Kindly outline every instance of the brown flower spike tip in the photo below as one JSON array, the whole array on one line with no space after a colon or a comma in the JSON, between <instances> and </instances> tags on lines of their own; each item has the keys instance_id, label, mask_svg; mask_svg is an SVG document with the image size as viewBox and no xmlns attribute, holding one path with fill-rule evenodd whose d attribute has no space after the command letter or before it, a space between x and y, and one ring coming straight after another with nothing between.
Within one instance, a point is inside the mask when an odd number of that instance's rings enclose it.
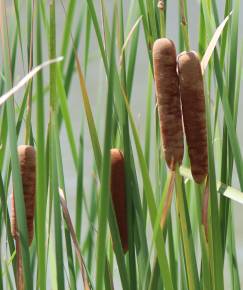
<instances>
[{"instance_id":1,"label":"brown flower spike tip","mask_svg":"<svg viewBox=\"0 0 243 290\"><path fill-rule=\"evenodd\" d=\"M26 214L27 225L28 233L28 240L30 245L33 239L34 231L34 225L33 225L35 205L35 168L36 170L35 149L31 146L26 145L22 145L18 147L18 153L20 165L20 171L22 179L24 199ZM16 214L14 198L14 194L12 192L11 201L12 208L11 217L11 229L13 237L17 240L17 227Z\"/></svg>"},{"instance_id":2,"label":"brown flower spike tip","mask_svg":"<svg viewBox=\"0 0 243 290\"><path fill-rule=\"evenodd\" d=\"M184 148L183 134L182 119L181 106L179 94L179 82L176 67L176 50L173 42L166 38L162 38L155 41L153 48L153 55L154 75L156 88L156 92L161 133L163 145L163 149L166 162L168 166L171 170L175 170L175 164L181 164L183 158Z\"/></svg>"},{"instance_id":3,"label":"brown flower spike tip","mask_svg":"<svg viewBox=\"0 0 243 290\"><path fill-rule=\"evenodd\" d=\"M126 188L125 181L125 170L123 153L118 149L111 149L111 176L110 183L112 199L115 213L119 230L122 247L125 254L128 249L128 236L127 213L126 195L125 186Z\"/></svg>"},{"instance_id":4,"label":"brown flower spike tip","mask_svg":"<svg viewBox=\"0 0 243 290\"><path fill-rule=\"evenodd\" d=\"M207 140L205 109L205 105L204 88L200 60L196 52L193 51L189 52L183 52L178 57L178 69L180 85L180 90L184 123L185 131L188 147L192 173L194 180L198 183L202 183L205 179L208 173L208 163Z\"/></svg>"}]
</instances>

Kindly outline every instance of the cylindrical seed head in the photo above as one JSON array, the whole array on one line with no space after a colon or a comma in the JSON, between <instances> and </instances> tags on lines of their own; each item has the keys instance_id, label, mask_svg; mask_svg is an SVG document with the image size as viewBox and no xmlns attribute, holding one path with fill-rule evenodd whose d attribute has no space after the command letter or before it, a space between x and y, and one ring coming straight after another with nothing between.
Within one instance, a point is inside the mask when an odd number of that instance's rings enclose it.
<instances>
[{"instance_id":1,"label":"cylindrical seed head","mask_svg":"<svg viewBox=\"0 0 243 290\"><path fill-rule=\"evenodd\" d=\"M205 101L203 80L200 61L198 54L193 51L189 52L183 52L178 57L178 69L180 84L180 90L185 131L191 164L192 175L197 183L202 183L205 179L208 173L208 163L207 140L206 120L205 111Z\"/></svg>"},{"instance_id":2,"label":"cylindrical seed head","mask_svg":"<svg viewBox=\"0 0 243 290\"><path fill-rule=\"evenodd\" d=\"M33 222L34 218L35 202L35 192L36 172L36 168L35 151L34 147L26 145L22 145L18 147L18 152L20 167L20 171L22 179L23 191L25 207L26 214L26 218L28 233L28 240L30 245L33 239L34 231L34 226ZM11 200L12 211L11 212L11 229L13 237L17 239L17 225L15 204L14 197L14 193L12 193Z\"/></svg>"},{"instance_id":3,"label":"cylindrical seed head","mask_svg":"<svg viewBox=\"0 0 243 290\"><path fill-rule=\"evenodd\" d=\"M116 217L120 235L120 237L124 253L126 253L128 249L128 236L127 213L126 191L125 176L125 169L123 153L118 149L111 149L111 168L110 185L113 204Z\"/></svg>"},{"instance_id":4,"label":"cylindrical seed head","mask_svg":"<svg viewBox=\"0 0 243 290\"><path fill-rule=\"evenodd\" d=\"M175 170L175 164L181 164L183 158L184 148L183 134L182 119L181 106L179 94L179 82L176 67L177 66L176 59L176 50L173 42L166 38L162 38L155 41L153 48L153 56L154 76L155 80L157 101L163 147L164 154L167 165L171 170Z\"/></svg>"}]
</instances>

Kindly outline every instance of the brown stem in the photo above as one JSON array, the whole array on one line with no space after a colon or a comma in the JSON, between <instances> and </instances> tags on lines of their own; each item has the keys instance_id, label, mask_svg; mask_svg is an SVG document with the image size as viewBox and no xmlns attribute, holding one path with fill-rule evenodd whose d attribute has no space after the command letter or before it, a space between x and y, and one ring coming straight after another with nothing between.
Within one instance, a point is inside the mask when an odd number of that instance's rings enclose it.
<instances>
[{"instance_id":1,"label":"brown stem","mask_svg":"<svg viewBox=\"0 0 243 290\"><path fill-rule=\"evenodd\" d=\"M185 27L187 24L185 13L185 9L184 0L180 0L180 8L181 18L181 22Z\"/></svg>"},{"instance_id":2,"label":"brown stem","mask_svg":"<svg viewBox=\"0 0 243 290\"><path fill-rule=\"evenodd\" d=\"M210 193L208 181L208 177L207 179L205 189L203 197L203 201L202 216L202 221L205 231L206 240L208 241L208 205Z\"/></svg>"},{"instance_id":3,"label":"brown stem","mask_svg":"<svg viewBox=\"0 0 243 290\"><path fill-rule=\"evenodd\" d=\"M16 273L17 279L17 290L24 290L24 284L23 273L23 269L21 253L21 249L19 237L16 237L16 247L17 263L17 275Z\"/></svg>"},{"instance_id":4,"label":"brown stem","mask_svg":"<svg viewBox=\"0 0 243 290\"><path fill-rule=\"evenodd\" d=\"M184 38L184 40L186 51L190 51L190 46L189 39L188 28L185 12L185 5L184 1L186 0L180 0L180 8L181 20L182 30Z\"/></svg>"},{"instance_id":5,"label":"brown stem","mask_svg":"<svg viewBox=\"0 0 243 290\"><path fill-rule=\"evenodd\" d=\"M172 197L173 197L173 193L175 182L175 172L173 171L172 170L171 175L168 189L164 206L163 210L160 224L161 228L162 229L163 229L167 218L168 213L171 207Z\"/></svg>"}]
</instances>

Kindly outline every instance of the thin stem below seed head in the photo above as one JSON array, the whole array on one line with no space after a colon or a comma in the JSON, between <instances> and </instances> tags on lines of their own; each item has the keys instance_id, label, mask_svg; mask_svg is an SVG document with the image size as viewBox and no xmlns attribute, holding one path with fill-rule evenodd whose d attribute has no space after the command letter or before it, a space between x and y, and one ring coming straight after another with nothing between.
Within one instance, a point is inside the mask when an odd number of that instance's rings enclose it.
<instances>
[{"instance_id":1,"label":"thin stem below seed head","mask_svg":"<svg viewBox=\"0 0 243 290\"><path fill-rule=\"evenodd\" d=\"M183 36L184 40L185 47L186 51L190 51L190 45L189 38L188 27L186 18L185 13L185 3L184 1L186 0L179 0L180 4L181 23Z\"/></svg>"},{"instance_id":2,"label":"thin stem below seed head","mask_svg":"<svg viewBox=\"0 0 243 290\"><path fill-rule=\"evenodd\" d=\"M160 14L159 12L160 16L160 29L161 37L165 37L165 17L164 13L166 12L164 12L165 6L164 0L159 0L157 6L159 10Z\"/></svg>"}]
</instances>

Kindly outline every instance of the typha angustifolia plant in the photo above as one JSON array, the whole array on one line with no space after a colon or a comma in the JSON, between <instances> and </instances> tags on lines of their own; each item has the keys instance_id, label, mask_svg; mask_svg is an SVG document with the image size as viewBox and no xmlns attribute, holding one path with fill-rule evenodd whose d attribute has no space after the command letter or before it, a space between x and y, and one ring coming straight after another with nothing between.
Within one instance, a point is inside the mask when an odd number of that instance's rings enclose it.
<instances>
[{"instance_id":1,"label":"typha angustifolia plant","mask_svg":"<svg viewBox=\"0 0 243 290\"><path fill-rule=\"evenodd\" d=\"M153 59L154 75L156 91L157 108L159 117L161 137L163 146L164 157L168 167L169 167L172 172L171 177L171 182L174 183L175 174L174 174L176 167L181 165L183 157L184 151L183 129L182 124L182 118L180 98L179 87L179 82L177 73L176 50L174 43L167 38L161 38L156 40L153 46ZM163 226L172 200L173 185L168 192L163 214L161 220L161 226Z\"/></svg>"},{"instance_id":2,"label":"typha angustifolia plant","mask_svg":"<svg viewBox=\"0 0 243 290\"><path fill-rule=\"evenodd\" d=\"M35 190L36 176L35 177L36 170L36 163L35 150L33 146L25 145L20 145L18 148L18 154L20 166L20 170L22 181L24 202L25 206L26 220L27 225L28 241L29 247L31 244L33 239L34 233L34 223L35 201ZM11 213L11 229L12 235L16 242L17 268L17 284L18 290L24 289L23 268L21 259L20 238L18 230L16 213L14 195L13 191L11 198L11 204L12 208Z\"/></svg>"}]
</instances>

